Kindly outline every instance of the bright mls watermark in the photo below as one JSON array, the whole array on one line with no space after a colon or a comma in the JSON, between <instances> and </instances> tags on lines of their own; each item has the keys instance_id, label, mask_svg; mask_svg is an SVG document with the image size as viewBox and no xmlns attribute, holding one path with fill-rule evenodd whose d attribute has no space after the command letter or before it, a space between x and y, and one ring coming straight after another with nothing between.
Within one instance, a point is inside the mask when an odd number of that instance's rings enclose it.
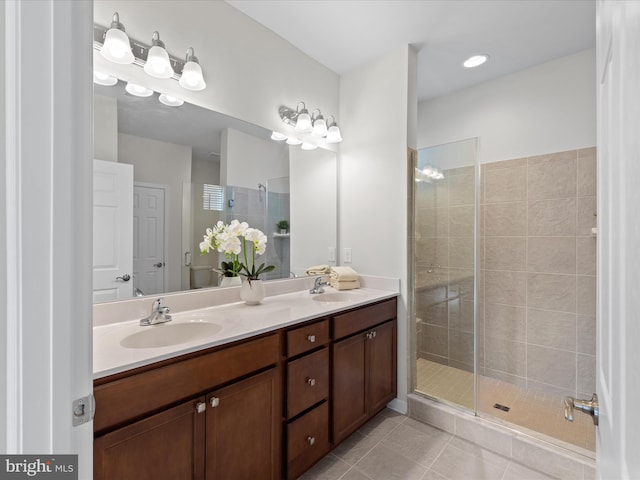
<instances>
[{"instance_id":1,"label":"bright mls watermark","mask_svg":"<svg viewBox=\"0 0 640 480\"><path fill-rule=\"evenodd\" d=\"M78 455L0 455L0 480L46 479L49 480L78 480Z\"/></svg>"}]
</instances>

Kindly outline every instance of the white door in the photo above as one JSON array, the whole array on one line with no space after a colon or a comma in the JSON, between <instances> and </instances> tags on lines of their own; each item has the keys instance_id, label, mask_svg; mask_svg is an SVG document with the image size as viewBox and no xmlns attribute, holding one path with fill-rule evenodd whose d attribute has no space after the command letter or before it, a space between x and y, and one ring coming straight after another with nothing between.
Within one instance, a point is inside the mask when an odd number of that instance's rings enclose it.
<instances>
[{"instance_id":1,"label":"white door","mask_svg":"<svg viewBox=\"0 0 640 480\"><path fill-rule=\"evenodd\" d=\"M640 478L640 411L637 406L640 392L640 129L640 1L600 0L597 5L598 155L598 318L597 341L597 385L600 407L600 423L597 432L597 477L604 479Z\"/></svg>"},{"instance_id":2,"label":"white door","mask_svg":"<svg viewBox=\"0 0 640 480\"><path fill-rule=\"evenodd\" d=\"M133 258L134 288L138 288L144 295L151 295L165 292L165 275L166 271L165 254L165 194L166 186L136 183L134 187L134 205L133 209L134 229L133 243L134 247Z\"/></svg>"},{"instance_id":3,"label":"white door","mask_svg":"<svg viewBox=\"0 0 640 480\"><path fill-rule=\"evenodd\" d=\"M133 165L94 160L93 191L93 300L94 303L132 298L133 292L132 267L133 233L132 229L133 201Z\"/></svg>"}]
</instances>

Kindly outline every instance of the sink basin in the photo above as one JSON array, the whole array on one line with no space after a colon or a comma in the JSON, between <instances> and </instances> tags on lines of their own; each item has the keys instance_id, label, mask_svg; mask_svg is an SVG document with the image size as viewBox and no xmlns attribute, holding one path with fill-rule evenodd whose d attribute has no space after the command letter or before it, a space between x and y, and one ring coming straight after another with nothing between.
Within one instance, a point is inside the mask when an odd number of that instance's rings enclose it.
<instances>
[{"instance_id":1,"label":"sink basin","mask_svg":"<svg viewBox=\"0 0 640 480\"><path fill-rule=\"evenodd\" d=\"M167 323L143 327L140 327L141 330L122 339L120 345L126 348L155 348L181 344L200 338L206 338L219 332L223 328L220 325L206 322L190 322L186 323Z\"/></svg>"},{"instance_id":2,"label":"sink basin","mask_svg":"<svg viewBox=\"0 0 640 480\"><path fill-rule=\"evenodd\" d=\"M330 303L339 303L351 301L355 300L357 297L356 295L349 293L335 292L337 293L328 293L316 294L312 296L312 300L315 301Z\"/></svg>"}]
</instances>

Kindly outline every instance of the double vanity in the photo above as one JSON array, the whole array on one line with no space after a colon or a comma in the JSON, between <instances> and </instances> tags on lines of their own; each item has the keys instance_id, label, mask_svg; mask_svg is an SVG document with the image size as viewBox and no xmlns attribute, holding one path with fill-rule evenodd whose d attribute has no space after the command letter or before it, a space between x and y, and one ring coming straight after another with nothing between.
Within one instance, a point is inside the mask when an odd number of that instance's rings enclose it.
<instances>
[{"instance_id":1,"label":"double vanity","mask_svg":"<svg viewBox=\"0 0 640 480\"><path fill-rule=\"evenodd\" d=\"M154 299L142 299L94 306L94 393L96 404L94 423L94 479L183 479L244 478L263 479L297 478L396 397L396 325L398 280L362 276L362 289L337 292L327 287L325 293L309 294L309 278L268 282L267 296L259 306L249 306L239 301L239 287L166 295L163 303L171 309L171 322L140 327L140 319L147 316Z\"/></svg>"}]
</instances>

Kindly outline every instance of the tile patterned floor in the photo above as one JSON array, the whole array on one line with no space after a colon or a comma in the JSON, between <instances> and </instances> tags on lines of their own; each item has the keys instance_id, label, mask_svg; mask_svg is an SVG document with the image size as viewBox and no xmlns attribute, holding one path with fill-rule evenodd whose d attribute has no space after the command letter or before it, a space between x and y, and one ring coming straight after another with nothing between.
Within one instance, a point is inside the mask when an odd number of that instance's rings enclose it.
<instances>
[{"instance_id":1,"label":"tile patterned floor","mask_svg":"<svg viewBox=\"0 0 640 480\"><path fill-rule=\"evenodd\" d=\"M567 422L564 418L563 399L555 395L530 390L496 379L478 376L478 409L488 418L492 418L506 424L512 423L531 431L536 432L568 444L593 452L595 451L595 428L590 416L577 413L574 417L574 423ZM417 371L417 391L424 394L463 406L472 410L474 392L472 373L418 358ZM497 403L511 408L507 413L492 407Z\"/></svg>"},{"instance_id":2,"label":"tile patterned floor","mask_svg":"<svg viewBox=\"0 0 640 480\"><path fill-rule=\"evenodd\" d=\"M332 452L302 476L302 480L479 480L553 480L551 477L523 466L443 431L387 409L366 424L348 438Z\"/></svg>"}]
</instances>

